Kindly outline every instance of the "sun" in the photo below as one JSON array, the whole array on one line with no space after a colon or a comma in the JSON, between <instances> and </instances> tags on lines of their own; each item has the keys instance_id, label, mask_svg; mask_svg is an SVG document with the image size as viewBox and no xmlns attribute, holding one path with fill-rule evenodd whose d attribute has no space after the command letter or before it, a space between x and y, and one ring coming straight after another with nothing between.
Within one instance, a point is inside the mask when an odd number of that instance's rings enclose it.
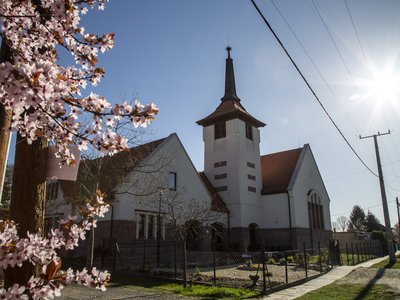
<instances>
[{"instance_id":1,"label":"sun","mask_svg":"<svg viewBox=\"0 0 400 300\"><path fill-rule=\"evenodd\" d=\"M400 77L399 73L397 73L391 68L386 68L381 71L376 70L372 75L372 79L367 84L368 94L372 97L376 99L376 101L383 102L392 102L397 101L396 102L400 100Z\"/></svg>"}]
</instances>

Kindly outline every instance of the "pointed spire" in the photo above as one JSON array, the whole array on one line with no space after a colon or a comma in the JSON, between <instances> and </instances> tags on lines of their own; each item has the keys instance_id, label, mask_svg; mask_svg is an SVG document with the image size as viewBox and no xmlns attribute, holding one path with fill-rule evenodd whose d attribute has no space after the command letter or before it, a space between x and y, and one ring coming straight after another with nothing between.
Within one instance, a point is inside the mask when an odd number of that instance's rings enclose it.
<instances>
[{"instance_id":1,"label":"pointed spire","mask_svg":"<svg viewBox=\"0 0 400 300\"><path fill-rule=\"evenodd\" d=\"M228 57L226 59L226 66L225 87L225 94L221 99L221 101L225 101L230 100L239 101L240 103L240 100L236 94L235 80L234 76L233 61L230 56L231 47L229 45L226 49L228 53Z\"/></svg>"}]
</instances>

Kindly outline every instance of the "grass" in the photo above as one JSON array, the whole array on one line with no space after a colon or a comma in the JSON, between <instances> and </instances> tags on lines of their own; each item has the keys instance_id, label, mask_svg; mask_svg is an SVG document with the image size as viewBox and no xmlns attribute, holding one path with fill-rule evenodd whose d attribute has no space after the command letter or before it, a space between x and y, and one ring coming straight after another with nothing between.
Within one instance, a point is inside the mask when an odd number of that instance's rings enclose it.
<instances>
[{"instance_id":1,"label":"grass","mask_svg":"<svg viewBox=\"0 0 400 300\"><path fill-rule=\"evenodd\" d=\"M400 293L396 292L387 285L378 284L367 290L366 289L366 285L360 284L336 284L334 283L307 294L295 299L298 300L317 300L324 299L347 300L357 300L362 299L369 300L373 300L377 299L382 300L390 300L400 296Z\"/></svg>"},{"instance_id":2,"label":"grass","mask_svg":"<svg viewBox=\"0 0 400 300\"><path fill-rule=\"evenodd\" d=\"M343 253L342 252L341 257L342 264L347 265L353 265L353 261L354 261L354 265L368 260L372 257L370 256L359 254L357 257L357 254L349 254ZM359 257L359 261L358 259Z\"/></svg>"},{"instance_id":3,"label":"grass","mask_svg":"<svg viewBox=\"0 0 400 300\"><path fill-rule=\"evenodd\" d=\"M208 299L242 299L257 298L260 294L256 292L249 290L235 288L221 287L214 286L196 285L192 285L192 287L184 288L182 284L172 283L168 283L170 284L165 284L160 287L162 291L188 296L205 297Z\"/></svg>"},{"instance_id":4,"label":"grass","mask_svg":"<svg viewBox=\"0 0 400 300\"><path fill-rule=\"evenodd\" d=\"M324 299L347 300L352 300L350 299L358 300L365 299L370 300L374 299L387 300L396 298L400 298L400 292L392 289L391 287L383 284L376 284L371 286L363 284L341 284L333 283L312 292L306 294L296 299L299 300L315 300ZM371 266L371 268L385 269L384 268L400 269L400 263L399 259L395 264L390 264L388 259L385 260ZM398 260L400 256L397 256Z\"/></svg>"},{"instance_id":5,"label":"grass","mask_svg":"<svg viewBox=\"0 0 400 300\"><path fill-rule=\"evenodd\" d=\"M386 269L400 269L400 255L397 255L397 260L395 264L390 263L389 260L390 259L387 259L371 266L371 268Z\"/></svg>"},{"instance_id":6,"label":"grass","mask_svg":"<svg viewBox=\"0 0 400 300\"><path fill-rule=\"evenodd\" d=\"M193 285L185 289L182 284L171 282L158 278L148 277L141 275L134 276L120 275L113 275L111 286L122 286L136 290L160 292L178 294L184 296L193 296L211 299L242 299L259 298L260 293L253 291L244 289L199 285Z\"/></svg>"}]
</instances>

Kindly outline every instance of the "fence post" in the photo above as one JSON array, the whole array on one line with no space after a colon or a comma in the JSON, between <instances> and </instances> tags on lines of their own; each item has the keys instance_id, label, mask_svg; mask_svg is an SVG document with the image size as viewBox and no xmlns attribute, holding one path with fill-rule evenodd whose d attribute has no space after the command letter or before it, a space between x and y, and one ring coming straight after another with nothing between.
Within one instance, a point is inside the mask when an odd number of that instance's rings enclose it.
<instances>
[{"instance_id":1,"label":"fence post","mask_svg":"<svg viewBox=\"0 0 400 300\"><path fill-rule=\"evenodd\" d=\"M143 260L142 271L145 272L145 268L146 256L146 239L143 239Z\"/></svg>"},{"instance_id":2,"label":"fence post","mask_svg":"<svg viewBox=\"0 0 400 300\"><path fill-rule=\"evenodd\" d=\"M177 277L177 252L176 241L174 241L174 274L176 280Z\"/></svg>"},{"instance_id":3,"label":"fence post","mask_svg":"<svg viewBox=\"0 0 400 300\"><path fill-rule=\"evenodd\" d=\"M101 267L103 270L104 266L104 255L105 243L105 239L104 237L102 241L102 245L101 260Z\"/></svg>"},{"instance_id":4,"label":"fence post","mask_svg":"<svg viewBox=\"0 0 400 300\"><path fill-rule=\"evenodd\" d=\"M261 249L260 258L262 261L262 267L263 285L263 292L265 295L266 291L266 274L265 270L266 266L266 262L265 253L264 244L261 244Z\"/></svg>"},{"instance_id":5,"label":"fence post","mask_svg":"<svg viewBox=\"0 0 400 300\"><path fill-rule=\"evenodd\" d=\"M346 241L346 253L347 261L347 265L350 265L349 253L348 248L348 244Z\"/></svg>"},{"instance_id":6,"label":"fence post","mask_svg":"<svg viewBox=\"0 0 400 300\"><path fill-rule=\"evenodd\" d=\"M353 242L351 242L351 246L352 258L352 265L355 265L354 258L354 253Z\"/></svg>"},{"instance_id":7,"label":"fence post","mask_svg":"<svg viewBox=\"0 0 400 300\"><path fill-rule=\"evenodd\" d=\"M364 240L363 245L363 261L366 261L367 259L366 247L366 243Z\"/></svg>"},{"instance_id":8,"label":"fence post","mask_svg":"<svg viewBox=\"0 0 400 300\"><path fill-rule=\"evenodd\" d=\"M285 265L285 279L287 285L288 283L288 268L287 255L286 251L284 251Z\"/></svg>"},{"instance_id":9,"label":"fence post","mask_svg":"<svg viewBox=\"0 0 400 300\"><path fill-rule=\"evenodd\" d=\"M117 269L116 268L116 258L117 254L116 243L114 245L114 250L113 265L113 270Z\"/></svg>"},{"instance_id":10,"label":"fence post","mask_svg":"<svg viewBox=\"0 0 400 300\"><path fill-rule=\"evenodd\" d=\"M361 263L360 262L360 258L359 253L358 244L356 241L356 248L357 260L357 264Z\"/></svg>"},{"instance_id":11,"label":"fence post","mask_svg":"<svg viewBox=\"0 0 400 300\"><path fill-rule=\"evenodd\" d=\"M215 252L215 248L214 237L212 240L212 247L213 263L213 282L215 286L216 283L216 261Z\"/></svg>"},{"instance_id":12,"label":"fence post","mask_svg":"<svg viewBox=\"0 0 400 300\"><path fill-rule=\"evenodd\" d=\"M320 241L318 241L318 249L319 261L320 273L321 273L323 272L322 267L322 261L321 252Z\"/></svg>"},{"instance_id":13,"label":"fence post","mask_svg":"<svg viewBox=\"0 0 400 300\"><path fill-rule=\"evenodd\" d=\"M371 256L371 252L370 241L368 241L367 246L368 255L368 259L369 259L373 258Z\"/></svg>"},{"instance_id":14,"label":"fence post","mask_svg":"<svg viewBox=\"0 0 400 300\"><path fill-rule=\"evenodd\" d=\"M305 241L303 241L303 250L304 262L305 272L306 278L308 277L307 262L306 252Z\"/></svg>"}]
</instances>

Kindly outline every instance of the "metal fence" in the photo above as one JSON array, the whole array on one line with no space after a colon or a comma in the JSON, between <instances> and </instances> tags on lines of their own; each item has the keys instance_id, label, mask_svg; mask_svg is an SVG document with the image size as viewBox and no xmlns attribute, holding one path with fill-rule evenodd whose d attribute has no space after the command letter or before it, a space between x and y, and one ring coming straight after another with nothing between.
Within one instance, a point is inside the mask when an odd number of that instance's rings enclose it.
<instances>
[{"instance_id":1,"label":"metal fence","mask_svg":"<svg viewBox=\"0 0 400 300\"><path fill-rule=\"evenodd\" d=\"M222 286L230 286L256 289L266 292L270 289L294 283L326 272L335 265L346 264L356 264L375 257L383 255L381 243L377 241L361 241L346 243L340 246L338 241L334 240L329 243L329 248L318 247L313 249L308 249L303 242L303 249L284 251L267 252L262 245L259 251L244 252L234 251L187 251L187 271L189 283L197 282ZM170 278L183 279L183 253L182 244L175 241L159 241L140 240L130 244L115 243L114 251L108 251L109 256L101 256L101 267L110 267L114 269L128 268L135 271L144 272L150 272L155 275L166 276Z\"/></svg>"},{"instance_id":2,"label":"metal fence","mask_svg":"<svg viewBox=\"0 0 400 300\"><path fill-rule=\"evenodd\" d=\"M364 240L360 241L352 242L347 242L343 243L339 246L340 250L340 264L349 265L355 265L362 262L384 255L384 250L380 241L376 240Z\"/></svg>"}]
</instances>

